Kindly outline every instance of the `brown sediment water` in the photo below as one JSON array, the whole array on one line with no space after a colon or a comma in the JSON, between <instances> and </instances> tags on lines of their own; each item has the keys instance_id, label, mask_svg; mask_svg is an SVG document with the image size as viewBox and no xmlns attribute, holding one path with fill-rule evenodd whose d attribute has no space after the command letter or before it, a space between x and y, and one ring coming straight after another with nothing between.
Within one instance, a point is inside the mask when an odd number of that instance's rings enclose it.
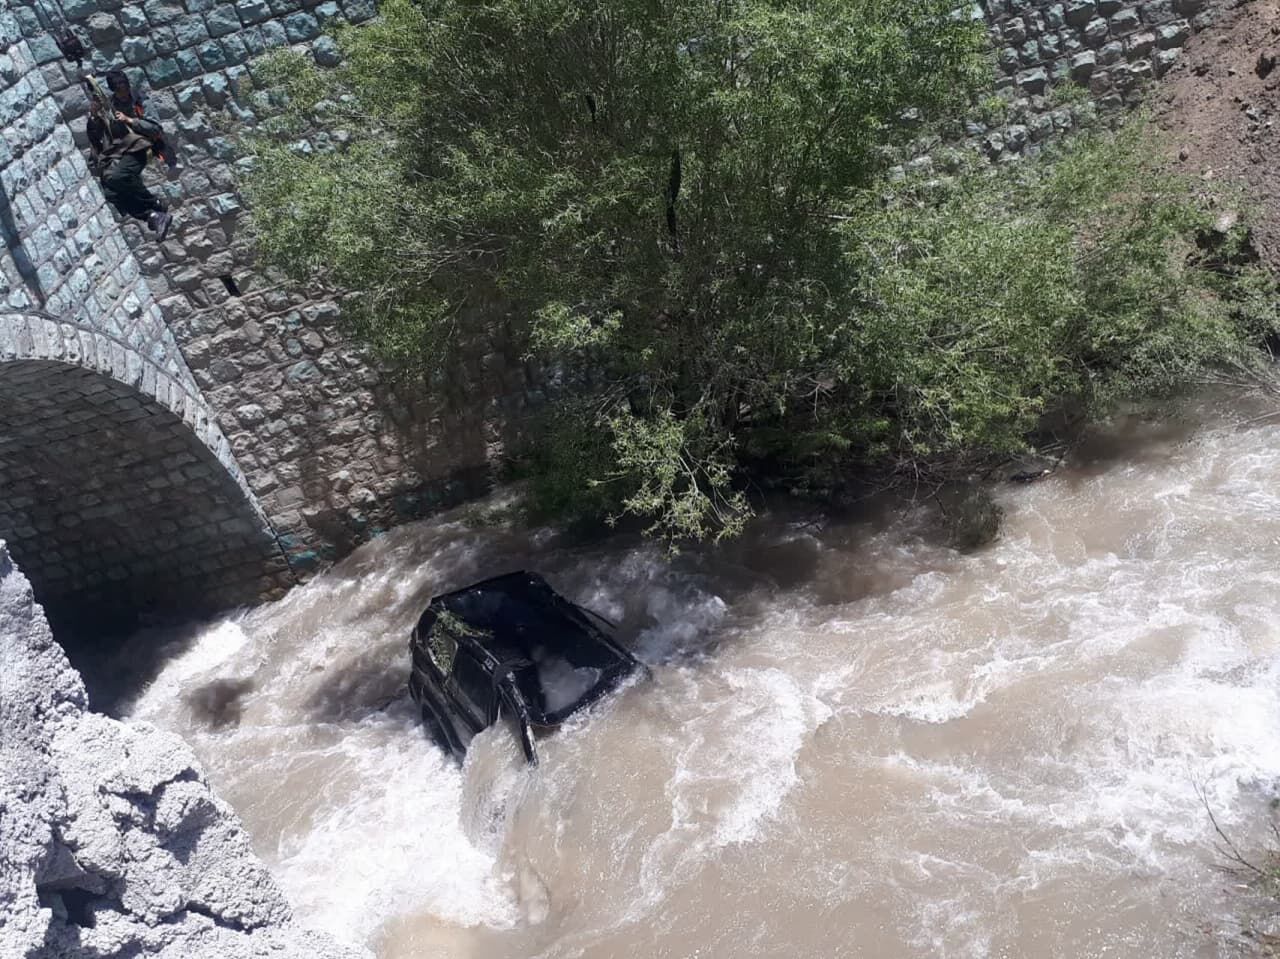
<instances>
[{"instance_id":1,"label":"brown sediment water","mask_svg":"<svg viewBox=\"0 0 1280 959\"><path fill-rule=\"evenodd\" d=\"M180 731L195 748L307 923L372 947L382 959L429 957L1221 957L1247 954L1238 930L1239 880L1221 871L1205 803L1246 851L1262 847L1280 765L1280 417L1259 401L1217 397L1187 401L1158 420L1139 415L1117 424L1048 480L996 489L1008 517L998 544L965 556L937 541L928 505L897 504L853 520L777 514L760 519L741 543L667 557L661 548L624 538L583 548L503 519L500 500L389 533L278 603L204 627L182 642L126 714ZM620 623L620 634L654 670L541 743L542 766L527 770L505 729L483 734L460 770L425 738L405 693L408 630L432 594L517 567L540 570L561 592Z\"/></svg>"}]
</instances>

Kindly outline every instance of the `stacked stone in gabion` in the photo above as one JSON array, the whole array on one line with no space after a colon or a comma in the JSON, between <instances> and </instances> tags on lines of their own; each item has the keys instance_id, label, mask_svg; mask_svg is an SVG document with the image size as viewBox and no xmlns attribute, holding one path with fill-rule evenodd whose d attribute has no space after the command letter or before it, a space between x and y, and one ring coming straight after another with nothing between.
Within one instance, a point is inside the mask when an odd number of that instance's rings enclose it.
<instances>
[{"instance_id":1,"label":"stacked stone in gabion","mask_svg":"<svg viewBox=\"0 0 1280 959\"><path fill-rule=\"evenodd\" d=\"M1216 9L1208 0L985 0L973 8L973 17L987 20L995 53L997 70L995 89L1003 104L996 117L970 119L958 146L977 152L995 163L1038 154L1047 142L1076 128L1084 116L1121 117L1121 109L1137 103L1150 81L1166 73L1191 35L1209 24ZM963 151L922 142L908 152L913 158L894 170L896 175L946 173L963 161Z\"/></svg>"},{"instance_id":2,"label":"stacked stone in gabion","mask_svg":"<svg viewBox=\"0 0 1280 959\"><path fill-rule=\"evenodd\" d=\"M1029 0L988 0L987 9L998 51L998 61L1002 75L997 87L1032 95L1044 94L1051 85L1069 80L1086 86L1102 108L1121 106L1146 79L1163 74L1176 59L1178 50L1194 32L1208 23L1207 0L1068 0L1051 4Z\"/></svg>"}]
</instances>

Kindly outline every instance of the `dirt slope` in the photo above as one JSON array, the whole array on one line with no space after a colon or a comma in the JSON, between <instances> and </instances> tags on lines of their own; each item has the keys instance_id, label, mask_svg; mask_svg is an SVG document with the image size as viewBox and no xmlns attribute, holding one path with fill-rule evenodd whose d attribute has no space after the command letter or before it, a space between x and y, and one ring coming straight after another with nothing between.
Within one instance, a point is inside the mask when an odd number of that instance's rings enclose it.
<instances>
[{"instance_id":1,"label":"dirt slope","mask_svg":"<svg viewBox=\"0 0 1280 959\"><path fill-rule=\"evenodd\" d=\"M1244 187L1247 202L1256 208L1255 242L1262 256L1274 267L1280 268L1280 0L1248 0L1222 12L1217 24L1192 38L1175 68L1164 79L1152 100L1158 125L1167 133L1180 166L1192 174Z\"/></svg>"}]
</instances>

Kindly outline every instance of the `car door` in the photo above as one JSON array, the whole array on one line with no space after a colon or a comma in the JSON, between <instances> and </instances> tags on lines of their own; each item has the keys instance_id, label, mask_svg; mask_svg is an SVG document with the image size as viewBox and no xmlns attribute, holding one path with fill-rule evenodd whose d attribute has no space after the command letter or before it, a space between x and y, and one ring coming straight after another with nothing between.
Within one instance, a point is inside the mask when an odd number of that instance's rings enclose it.
<instances>
[{"instance_id":1,"label":"car door","mask_svg":"<svg viewBox=\"0 0 1280 959\"><path fill-rule=\"evenodd\" d=\"M471 728L472 733L478 732L489 725L494 717L494 703L495 691L492 678L482 662L465 648L459 648L452 672L446 687L451 698Z\"/></svg>"}]
</instances>

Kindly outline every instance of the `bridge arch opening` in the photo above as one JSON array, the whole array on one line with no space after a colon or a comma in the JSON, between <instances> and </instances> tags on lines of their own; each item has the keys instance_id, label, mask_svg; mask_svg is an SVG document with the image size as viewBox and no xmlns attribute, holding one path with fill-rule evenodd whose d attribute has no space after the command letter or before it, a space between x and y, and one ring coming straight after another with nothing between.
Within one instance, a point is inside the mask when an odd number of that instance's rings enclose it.
<instances>
[{"instance_id":1,"label":"bridge arch opening","mask_svg":"<svg viewBox=\"0 0 1280 959\"><path fill-rule=\"evenodd\" d=\"M291 581L287 564L272 533L198 399L180 381L121 343L43 317L0 318L0 532L54 624L78 633L115 634L146 622L191 618L276 595Z\"/></svg>"}]
</instances>

